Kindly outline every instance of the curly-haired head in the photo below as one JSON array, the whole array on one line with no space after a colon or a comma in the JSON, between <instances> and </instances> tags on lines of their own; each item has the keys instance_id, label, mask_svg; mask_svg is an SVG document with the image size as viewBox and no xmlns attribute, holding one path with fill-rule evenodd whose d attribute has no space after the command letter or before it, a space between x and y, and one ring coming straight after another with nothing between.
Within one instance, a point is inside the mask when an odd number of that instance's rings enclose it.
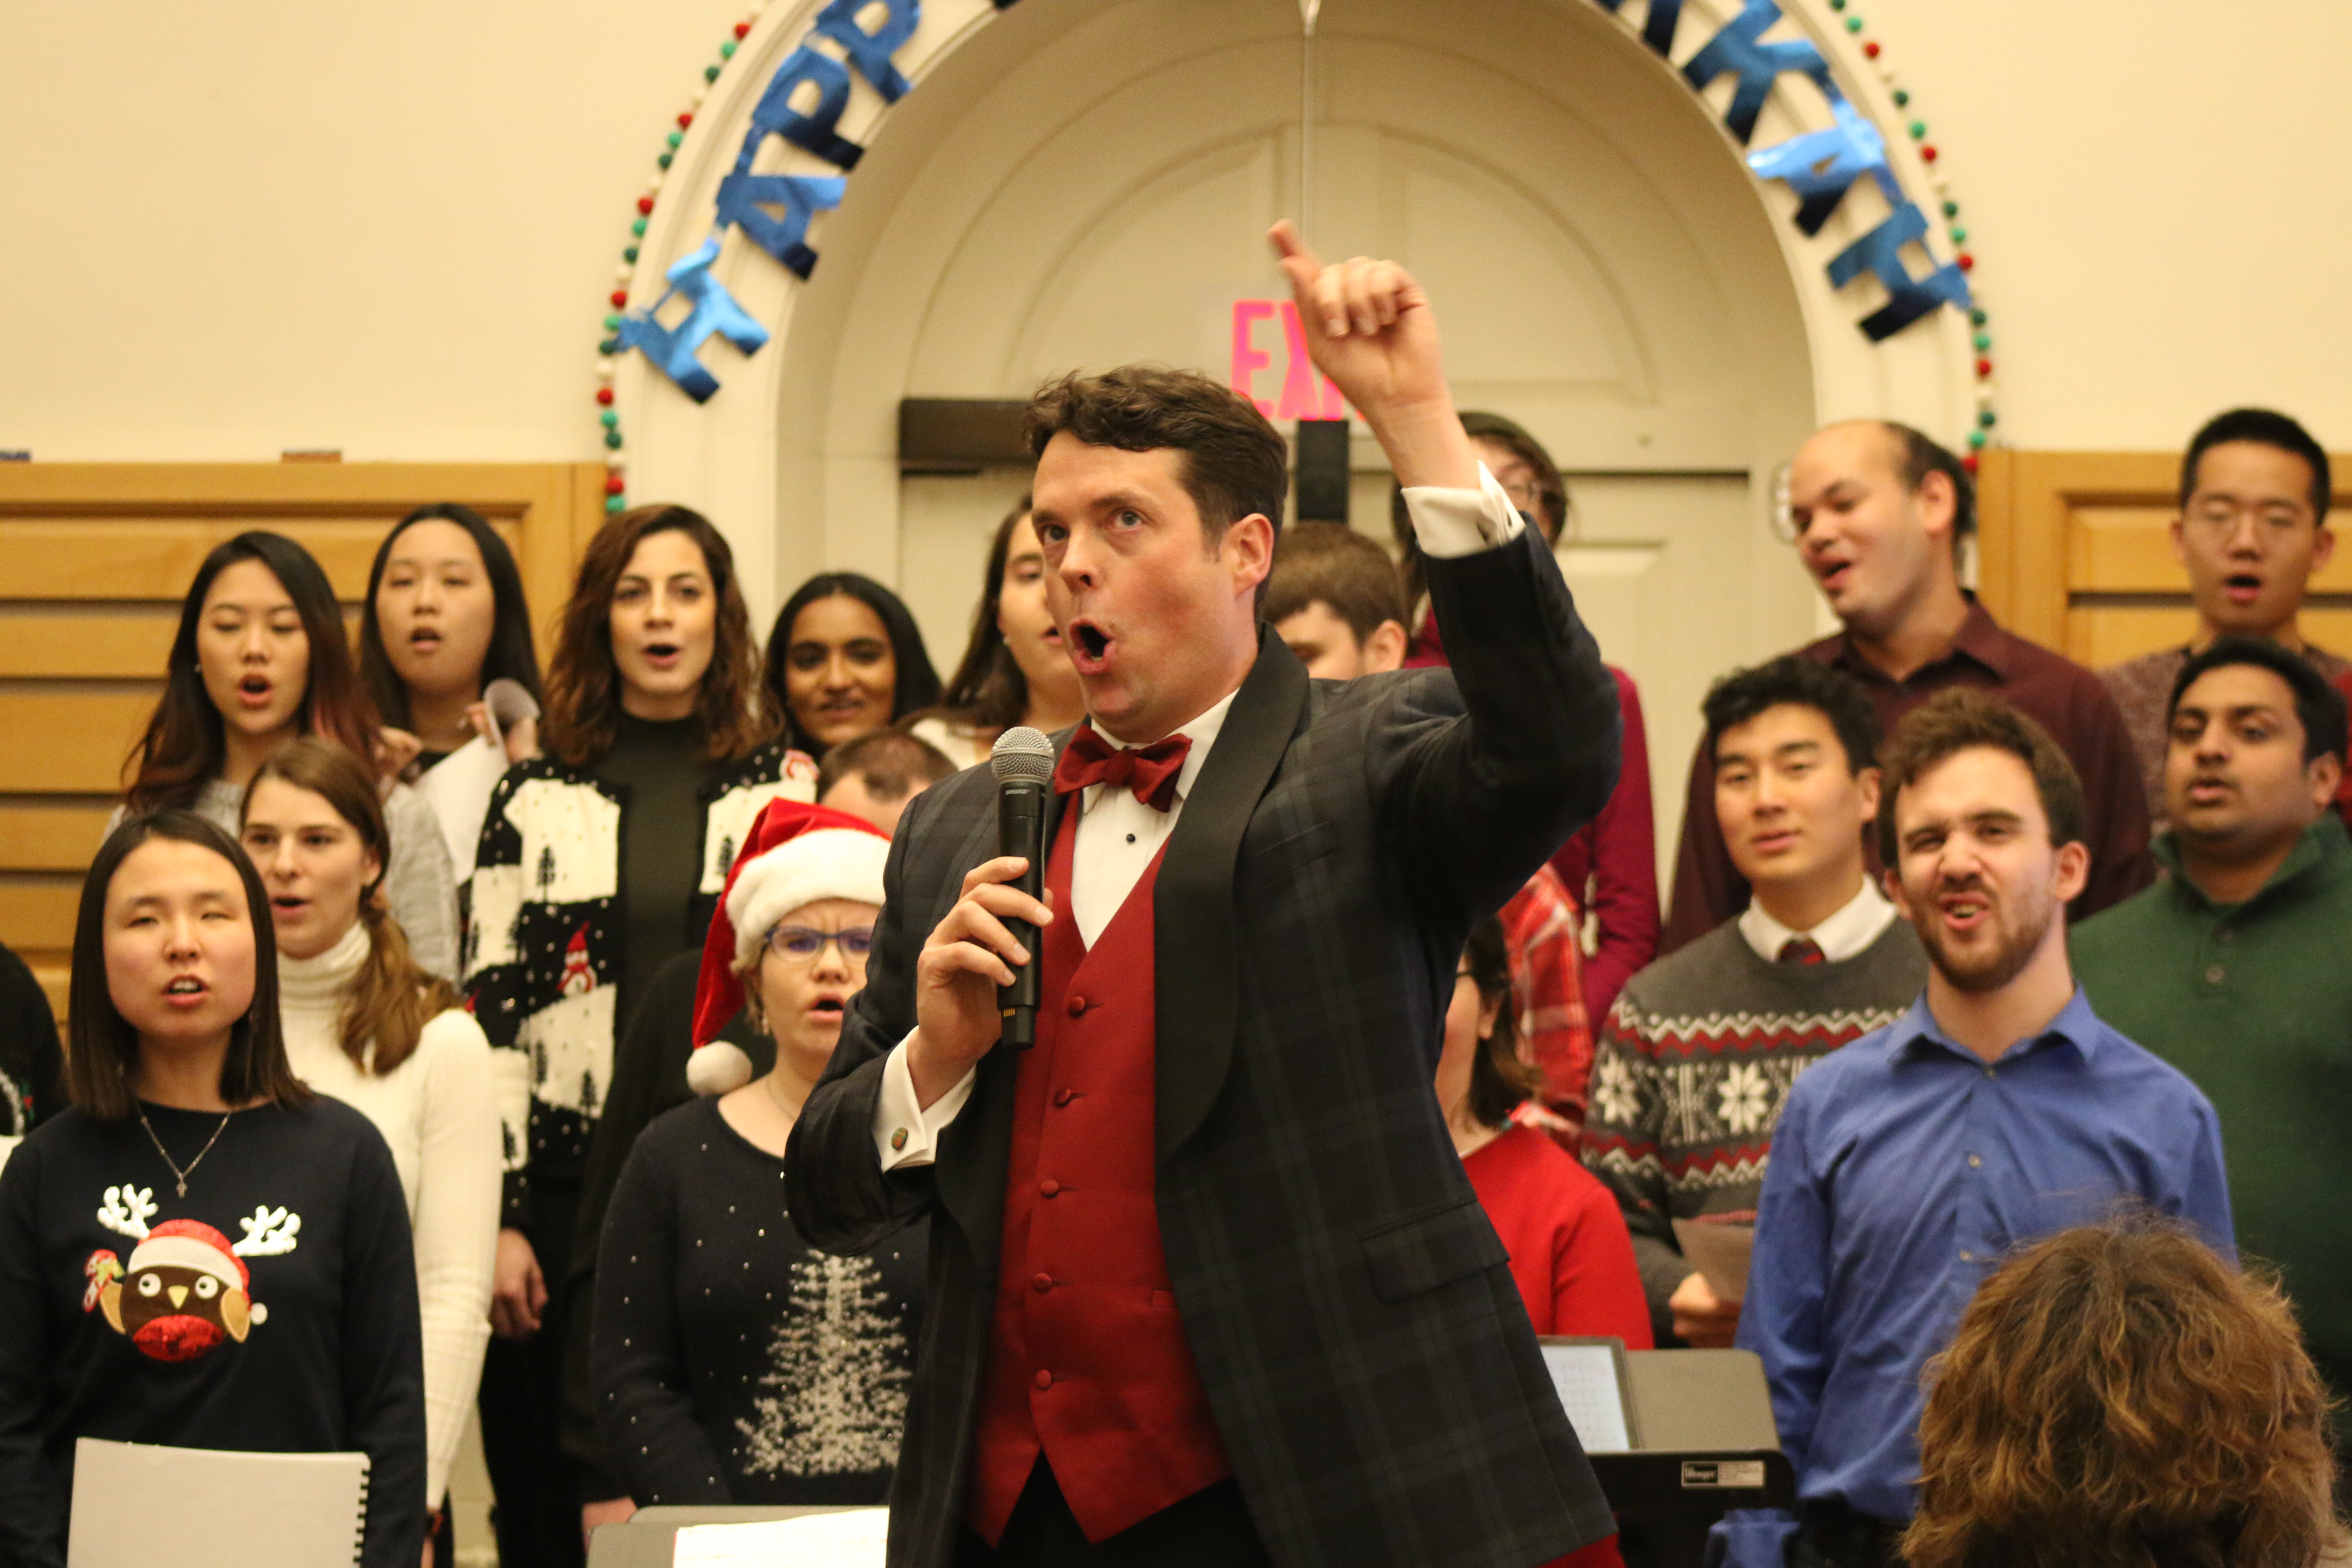
<instances>
[{"instance_id":1,"label":"curly-haired head","mask_svg":"<svg viewBox=\"0 0 2352 1568\"><path fill-rule=\"evenodd\" d=\"M2286 1301L2273 1282L2238 1272L2179 1224L2142 1213L2057 1234L2011 1259L1989 1277L1963 1315L1951 1347L1928 1365L1931 1384L1921 1425L1919 1507L1901 1546L1912 1568L2308 1568L2336 1539L2326 1397Z\"/></svg>"}]
</instances>

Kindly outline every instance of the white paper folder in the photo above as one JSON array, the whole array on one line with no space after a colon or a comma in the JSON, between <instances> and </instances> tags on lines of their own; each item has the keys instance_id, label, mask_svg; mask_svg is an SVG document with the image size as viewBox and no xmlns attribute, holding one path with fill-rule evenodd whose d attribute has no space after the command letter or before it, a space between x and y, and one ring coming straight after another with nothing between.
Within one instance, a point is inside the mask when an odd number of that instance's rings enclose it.
<instances>
[{"instance_id":1,"label":"white paper folder","mask_svg":"<svg viewBox=\"0 0 2352 1568\"><path fill-rule=\"evenodd\" d=\"M77 1440L68 1557L68 1568L312 1568L358 1563L368 1491L369 1458L362 1453L261 1453L130 1444L83 1437Z\"/></svg>"}]
</instances>

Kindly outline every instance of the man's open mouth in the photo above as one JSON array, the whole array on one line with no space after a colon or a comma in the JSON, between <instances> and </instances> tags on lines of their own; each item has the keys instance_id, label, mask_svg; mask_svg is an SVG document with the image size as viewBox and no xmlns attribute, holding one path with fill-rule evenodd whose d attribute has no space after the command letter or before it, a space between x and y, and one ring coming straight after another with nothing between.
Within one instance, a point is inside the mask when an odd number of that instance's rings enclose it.
<instances>
[{"instance_id":1,"label":"man's open mouth","mask_svg":"<svg viewBox=\"0 0 2352 1568\"><path fill-rule=\"evenodd\" d=\"M2262 576L2252 573L2235 573L2223 579L2224 591L2233 601L2241 603L2250 602L2259 595L2264 584Z\"/></svg>"},{"instance_id":2,"label":"man's open mouth","mask_svg":"<svg viewBox=\"0 0 2352 1568\"><path fill-rule=\"evenodd\" d=\"M1084 661L1098 665L1105 659L1112 641L1108 635L1090 622L1074 622L1070 628L1074 649Z\"/></svg>"}]
</instances>

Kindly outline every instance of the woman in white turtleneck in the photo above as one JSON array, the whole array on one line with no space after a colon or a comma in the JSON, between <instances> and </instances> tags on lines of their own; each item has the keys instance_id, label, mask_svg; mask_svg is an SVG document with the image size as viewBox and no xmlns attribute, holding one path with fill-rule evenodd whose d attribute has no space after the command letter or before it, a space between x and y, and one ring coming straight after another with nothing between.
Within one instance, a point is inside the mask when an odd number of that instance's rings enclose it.
<instances>
[{"instance_id":1,"label":"woman in white turtleneck","mask_svg":"<svg viewBox=\"0 0 2352 1568\"><path fill-rule=\"evenodd\" d=\"M490 1051L484 1034L446 984L418 966L380 898L388 835L373 777L347 750L307 737L287 745L258 769L243 800L242 839L268 891L278 952L281 1017L288 1058L298 1078L367 1115L389 1144L403 1186L413 1229L421 1307L426 1410L427 1509L439 1510L466 1419L473 1405L488 1337L502 1158Z\"/></svg>"}]
</instances>

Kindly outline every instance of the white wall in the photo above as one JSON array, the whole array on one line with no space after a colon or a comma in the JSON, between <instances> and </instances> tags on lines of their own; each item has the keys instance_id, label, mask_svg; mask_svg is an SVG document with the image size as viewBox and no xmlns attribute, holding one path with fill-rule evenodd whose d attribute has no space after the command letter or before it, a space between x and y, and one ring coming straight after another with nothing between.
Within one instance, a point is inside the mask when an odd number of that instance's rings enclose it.
<instances>
[{"instance_id":1,"label":"white wall","mask_svg":"<svg viewBox=\"0 0 2352 1568\"><path fill-rule=\"evenodd\" d=\"M53 459L268 458L288 446L341 446L351 458L581 458L598 455L589 374L602 298L659 137L740 12L736 0L532 0L329 8L275 0L201 8L139 1L119 6L11 5L0 59L0 446ZM1968 216L1996 332L2004 437L2022 446L2168 447L2226 402L2261 398L2299 412L2336 442L2352 441L2352 384L2338 370L2352 309L2338 274L2348 235L2330 173L2352 142L2336 63L2352 48L2352 12L2336 0L2281 0L2232 7L2128 0L1871 0L1860 5L1930 122Z\"/></svg>"}]
</instances>

